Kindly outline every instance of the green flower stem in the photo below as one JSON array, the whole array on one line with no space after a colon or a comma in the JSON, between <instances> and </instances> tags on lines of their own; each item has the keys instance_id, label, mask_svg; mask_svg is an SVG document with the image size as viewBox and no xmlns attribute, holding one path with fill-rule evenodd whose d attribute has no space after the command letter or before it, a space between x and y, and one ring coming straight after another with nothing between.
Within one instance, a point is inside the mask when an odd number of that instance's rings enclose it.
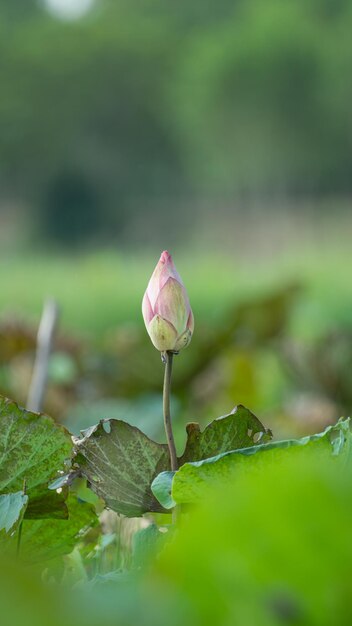
<instances>
[{"instance_id":1,"label":"green flower stem","mask_svg":"<svg viewBox=\"0 0 352 626\"><path fill-rule=\"evenodd\" d=\"M171 382L173 358L173 352L167 352L164 354L165 370L163 392L163 407L164 423L168 447L169 449L171 469L173 471L177 471L178 467L178 463L176 450L171 421L170 402L170 396Z\"/></svg>"}]
</instances>

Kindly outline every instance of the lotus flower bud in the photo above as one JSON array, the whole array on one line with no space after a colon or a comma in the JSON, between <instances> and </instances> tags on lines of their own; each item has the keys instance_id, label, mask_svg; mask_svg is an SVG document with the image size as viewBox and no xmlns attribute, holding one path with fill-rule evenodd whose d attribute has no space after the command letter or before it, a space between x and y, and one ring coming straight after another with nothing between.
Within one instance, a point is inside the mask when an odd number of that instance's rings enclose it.
<instances>
[{"instance_id":1,"label":"lotus flower bud","mask_svg":"<svg viewBox=\"0 0 352 626\"><path fill-rule=\"evenodd\" d=\"M157 349L162 352L170 351L176 353L189 344L193 333L194 325L193 315L186 290L169 253L164 250L153 273L143 298L142 309L144 321L152 342Z\"/></svg>"}]
</instances>

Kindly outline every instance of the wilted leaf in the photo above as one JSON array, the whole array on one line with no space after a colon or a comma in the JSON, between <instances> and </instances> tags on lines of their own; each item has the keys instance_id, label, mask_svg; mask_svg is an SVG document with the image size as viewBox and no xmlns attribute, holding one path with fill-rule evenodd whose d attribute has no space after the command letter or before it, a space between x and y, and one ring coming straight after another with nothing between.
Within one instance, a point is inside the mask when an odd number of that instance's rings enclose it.
<instances>
[{"instance_id":1,"label":"wilted leaf","mask_svg":"<svg viewBox=\"0 0 352 626\"><path fill-rule=\"evenodd\" d=\"M138 429L120 420L110 420L103 421L83 433L83 438L76 441L79 454L76 460L79 464L82 473L87 479L96 493L105 500L107 506L120 513L130 516L139 516L148 511L162 511L163 509L152 493L150 488L153 478L161 471L165 470L169 463L168 449L166 444L160 444L151 440Z\"/></svg>"},{"instance_id":2,"label":"wilted leaf","mask_svg":"<svg viewBox=\"0 0 352 626\"><path fill-rule=\"evenodd\" d=\"M21 491L18 492L6 494L0 496L0 531L5 530L7 534L12 529L21 521L29 498Z\"/></svg>"},{"instance_id":3,"label":"wilted leaf","mask_svg":"<svg viewBox=\"0 0 352 626\"><path fill-rule=\"evenodd\" d=\"M187 463L176 472L165 472L155 479L152 486L153 492L166 509L177 503L192 503L202 499L210 486L220 482L224 483L229 479L234 471L238 471L242 468L247 471L259 469L264 465L277 463L284 454L297 455L299 463L303 454L307 454L312 447L324 457L328 455L339 456L343 461L351 457L351 440L350 423L349 419L339 421L335 426L330 426L322 433L295 440L288 440L272 442L242 449L236 449L207 459L199 462Z\"/></svg>"},{"instance_id":4,"label":"wilted leaf","mask_svg":"<svg viewBox=\"0 0 352 626\"><path fill-rule=\"evenodd\" d=\"M94 491L105 500L107 506L120 513L130 516L139 516L146 512L161 512L165 510L151 490L151 484L158 474L170 469L168 445L154 442L138 429L120 420L105 420L84 432L82 438L76 440L78 454L76 459L82 474L86 477ZM258 440L266 441L272 437L271 432L265 429L258 419L244 407L239 405L232 413L211 423L201 432L198 424L190 424L187 428L187 441L184 453L179 459L180 466L188 460L201 460L209 456L237 448L254 445Z\"/></svg>"}]
</instances>

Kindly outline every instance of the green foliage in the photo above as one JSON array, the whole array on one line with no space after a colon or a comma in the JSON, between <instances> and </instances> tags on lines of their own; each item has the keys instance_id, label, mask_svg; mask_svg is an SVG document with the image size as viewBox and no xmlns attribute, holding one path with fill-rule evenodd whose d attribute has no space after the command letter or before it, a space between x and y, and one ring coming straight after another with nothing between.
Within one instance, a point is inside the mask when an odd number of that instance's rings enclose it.
<instances>
[{"instance_id":1,"label":"green foliage","mask_svg":"<svg viewBox=\"0 0 352 626\"><path fill-rule=\"evenodd\" d=\"M165 508L169 508L177 504L193 503L204 500L210 487L216 484L221 484L230 481L232 475L241 472L259 472L264 464L277 464L282 457L291 456L295 459L297 466L308 456L309 457L313 447L316 458L320 455L323 460L329 455L339 456L339 460L342 464L351 458L351 442L350 419L339 421L337 425L329 427L322 433L295 440L276 441L254 446L234 449L205 460L193 463L186 463L176 472L166 472L155 479L152 486L153 491Z\"/></svg>"},{"instance_id":2,"label":"green foliage","mask_svg":"<svg viewBox=\"0 0 352 626\"><path fill-rule=\"evenodd\" d=\"M182 456L179 460L179 464L182 465L192 460L197 461L201 461L218 454L222 454L234 449L246 448L252 446L260 441L264 443L272 438L272 434L270 430L266 429L261 423L248 409L241 405L237 405L230 414L219 418L211 422L202 432L198 423L191 423L187 425L187 440L185 450Z\"/></svg>"},{"instance_id":3,"label":"green foliage","mask_svg":"<svg viewBox=\"0 0 352 626\"><path fill-rule=\"evenodd\" d=\"M350 460L346 459L345 472L312 444L307 455L300 458L300 464L291 454L284 454L274 463L267 463L265 454L260 472L240 472L231 476L228 482L209 487L207 498L185 516L179 528L162 547L156 560L147 560L146 570L143 552L141 559L142 569L136 574L112 570L105 575L95 574L89 582L83 581L73 590L53 585L43 587L29 568L22 572L7 562L0 572L0 599L5 623L53 626L65 624L110 626L110 624L161 626L165 624L191 626L241 624L253 623L259 626L283 626L288 623L304 626L328 626L332 623L349 624L351 619L349 571L352 554L351 528L352 508ZM159 531L152 527L145 544ZM255 456L248 457L250 463Z\"/></svg>"},{"instance_id":4,"label":"green foliage","mask_svg":"<svg viewBox=\"0 0 352 626\"><path fill-rule=\"evenodd\" d=\"M231 474L226 482L218 482L208 490L207 498L186 517L173 541L167 544L155 565L155 578L148 577L145 586L149 593L157 593L161 586L167 595L169 607L179 603L185 609L184 624L252 624L267 626L288 624L323 626L333 623L348 624L351 619L349 570L352 553L351 531L352 509L350 459L342 472L341 465L331 462L328 454L321 455L318 443L312 444L299 458L292 454L293 448L284 449L281 456L271 463L268 454L263 454L260 472L245 471ZM258 455L248 456L248 468Z\"/></svg>"},{"instance_id":5,"label":"green foliage","mask_svg":"<svg viewBox=\"0 0 352 626\"><path fill-rule=\"evenodd\" d=\"M40 517L40 502L34 498L38 519L29 519L24 512L27 502L29 507L38 482L42 495L44 476L39 456L36 472L27 461L41 447L43 457L56 438L61 442L61 454L71 452L66 432L45 416L28 413L3 399L1 419L12 427L3 431L3 449L11 461L11 441L15 450L19 429L23 447L26 432L31 452L26 462L28 469L28 494L10 492L0 495L0 553L13 589L5 594L8 583L0 578L0 598L3 615L21 625L23 618L23 601L36 610L36 623L50 626L64 623L77 625L122 623L128 626L142 621L147 626L179 623L180 614L184 625L251 623L261 626L284 625L288 618L298 626L328 626L334 619L346 625L350 621L348 574L352 551L350 528L352 519L351 478L351 436L349 419L341 420L321 433L295 440L271 441L271 434L249 410L240 405L230 414L214 421L202 431L197 424L189 424L184 454L178 459L182 465L177 473L163 472L154 482L153 489L163 503L156 510L178 503L196 503L181 519L176 531L166 525L161 530L155 522L134 533L131 542L131 573L121 571L109 556L110 569L99 571L93 566L116 541L116 534L101 534L94 504L98 502L80 478L69 487L65 480L61 495L68 508L68 519ZM122 503L128 515L152 509L150 483L160 463L168 463L166 446L150 440L138 429L118 420L106 420L91 428L75 441L77 452L72 461L72 472L83 474L110 507L120 508ZM53 598L50 605L56 609L48 612L36 575L45 566L50 575L62 580L59 606ZM21 586L28 585L27 573L7 565L6 557L12 558L19 544L21 560L32 573L31 593L26 597ZM20 590L22 603L9 602ZM48 514L47 501L42 497L44 512ZM58 469L62 470L62 457L58 455ZM79 587L73 594L69 589L77 583ZM19 523L21 527L21 540L18 544ZM49 462L48 476L54 474Z\"/></svg>"},{"instance_id":6,"label":"green foliage","mask_svg":"<svg viewBox=\"0 0 352 626\"><path fill-rule=\"evenodd\" d=\"M85 431L83 438L75 442L79 453L76 459L81 471L97 494L105 500L107 506L120 513L131 516L138 516L147 511L161 511L162 508L154 497L150 489L151 482L158 472L168 466L168 449L166 444L159 444L151 440L138 429L120 420L106 420Z\"/></svg>"},{"instance_id":7,"label":"green foliage","mask_svg":"<svg viewBox=\"0 0 352 626\"><path fill-rule=\"evenodd\" d=\"M29 499L28 506L28 514L33 517L35 510L40 510L40 517L46 513L65 517L67 513L65 505L60 496L53 495L47 488L49 482L56 476L58 471L64 469L66 462L70 459L73 447L70 435L66 429L58 425L48 416L29 412L21 408L13 402L0 396L0 493L9 493L17 491L25 485L25 492Z\"/></svg>"},{"instance_id":8,"label":"green foliage","mask_svg":"<svg viewBox=\"0 0 352 626\"><path fill-rule=\"evenodd\" d=\"M8 626L63 626L63 617L65 598L62 592L58 593L57 589L49 585L43 585L42 579L30 568L20 568L18 563L13 558L5 559L2 554L0 573L0 597L2 616L2 622ZM74 626L68 614L65 623L70 626Z\"/></svg>"},{"instance_id":9,"label":"green foliage","mask_svg":"<svg viewBox=\"0 0 352 626\"><path fill-rule=\"evenodd\" d=\"M146 568L152 563L156 555L160 551L165 539L165 535L162 534L156 524L149 524L147 527L136 532L133 537L133 567L138 568L142 567Z\"/></svg>"},{"instance_id":10,"label":"green foliage","mask_svg":"<svg viewBox=\"0 0 352 626\"><path fill-rule=\"evenodd\" d=\"M167 445L154 442L138 429L120 420L102 420L99 424L85 431L81 439L76 439L77 456L74 461L83 476L87 478L92 488L105 502L107 506L120 513L132 517L148 512L162 512L163 508L150 490L152 482L159 473L169 468L169 453ZM198 424L189 424L187 428L187 440L184 453L179 459L180 466L192 459L197 461L232 449L250 446L260 439L266 441L271 438L271 434L249 410L240 405L230 414L212 422L202 433Z\"/></svg>"},{"instance_id":11,"label":"green foliage","mask_svg":"<svg viewBox=\"0 0 352 626\"><path fill-rule=\"evenodd\" d=\"M23 523L21 541L21 559L30 563L40 563L51 560L70 553L83 538L87 530L98 523L98 519L94 507L90 504L82 501L73 493L67 498L67 506L68 514L67 519L24 519Z\"/></svg>"},{"instance_id":12,"label":"green foliage","mask_svg":"<svg viewBox=\"0 0 352 626\"><path fill-rule=\"evenodd\" d=\"M0 396L0 531L1 553L13 555L17 549L19 528L21 524L21 558L32 563L51 559L71 552L77 543L79 535L88 527L93 526L97 523L97 517L93 506L78 499L74 492L69 495L66 486L57 492L48 490L48 484L65 467L69 469L73 446L69 432L46 415L32 413L21 408L9 400ZM19 485L23 485L23 490L15 492Z\"/></svg>"},{"instance_id":13,"label":"green foliage","mask_svg":"<svg viewBox=\"0 0 352 626\"><path fill-rule=\"evenodd\" d=\"M91 348L67 337L58 337L57 355L65 354L74 367L60 375L62 364L53 362L52 389L68 389L71 394L89 389L89 413L81 403L78 424L72 412L69 430L105 414L126 417L125 412L135 410L133 427L120 420L103 420L75 439L73 452L70 433L46 416L26 412L13 403L0 398L0 600L3 622L20 626L34 622L27 611L35 612L35 626L115 624L157 626L218 624L224 626L234 623L280 626L289 622L304 626L350 622L348 570L351 558L351 465L349 420L342 420L316 436L271 442L271 432L243 405L204 427L207 416L211 414L212 372L218 368L215 393L224 401L257 386L254 361L263 369L262 378L270 387L272 374L268 353L277 356L297 291L294 287L232 307L212 329L200 330L185 365L177 363L174 389L179 416L175 421L180 443L184 438L184 407L202 423L189 423L183 452L179 457L180 469L174 474L169 471L167 446L149 438L141 431L158 420L158 387L163 367L157 360L148 362L141 335L132 328L105 337L98 367ZM0 325L0 357L3 370L31 358L36 336L31 328ZM329 373L340 378L348 357L348 343L341 334L338 342L329 342ZM37 579L37 572L53 584L45 592ZM342 344L346 348L338 370L333 364ZM179 504L177 527L168 510ZM316 350L315 359L322 361L321 377L324 373L324 351ZM145 515L144 519L129 520L124 515ZM312 422L303 423L304 432L312 432ZM18 567L13 567L14 555L19 547Z\"/></svg>"}]
</instances>

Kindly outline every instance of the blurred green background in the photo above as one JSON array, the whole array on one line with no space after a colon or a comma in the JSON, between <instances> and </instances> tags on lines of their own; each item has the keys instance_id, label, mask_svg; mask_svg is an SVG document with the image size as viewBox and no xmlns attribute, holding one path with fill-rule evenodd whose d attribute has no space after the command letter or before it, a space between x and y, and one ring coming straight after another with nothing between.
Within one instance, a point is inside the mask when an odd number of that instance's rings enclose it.
<instances>
[{"instance_id":1,"label":"blurred green background","mask_svg":"<svg viewBox=\"0 0 352 626\"><path fill-rule=\"evenodd\" d=\"M352 4L347 0L241 0L216 2L143 0L0 0L1 61L0 138L0 390L25 404L33 361L36 331L45 297L54 297L61 307L60 332L52 359L46 410L76 431L101 417L127 417L155 436L159 433L162 367L143 327L139 302L161 251L169 248L188 289L197 322L191 347L175 363L174 408L179 424L178 444L182 448L184 423L190 419L205 422L243 402L280 434L310 432L351 411L352 329L351 247L352 133L350 107L352 92Z\"/></svg>"}]
</instances>

